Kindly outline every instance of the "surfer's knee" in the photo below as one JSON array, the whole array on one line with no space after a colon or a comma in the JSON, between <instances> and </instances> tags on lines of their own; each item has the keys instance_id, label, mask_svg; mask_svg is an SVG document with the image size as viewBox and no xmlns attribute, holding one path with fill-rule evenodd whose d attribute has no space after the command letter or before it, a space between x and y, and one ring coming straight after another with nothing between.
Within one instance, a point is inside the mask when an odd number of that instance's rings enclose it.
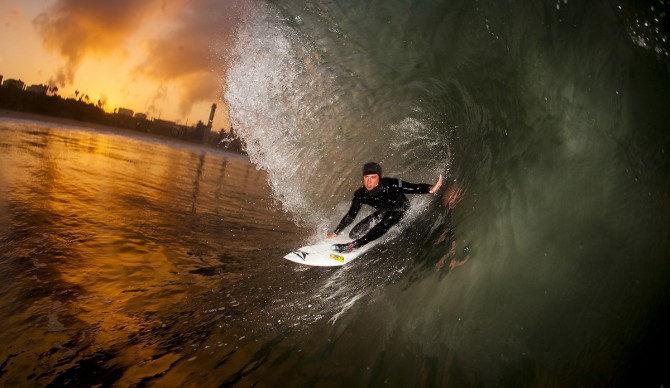
<instances>
[{"instance_id":1,"label":"surfer's knee","mask_svg":"<svg viewBox=\"0 0 670 388\"><path fill-rule=\"evenodd\" d=\"M396 224L401 221L405 214L405 212L403 211L391 211L393 212L389 212L383 221L386 225L392 226Z\"/></svg>"},{"instance_id":2,"label":"surfer's knee","mask_svg":"<svg viewBox=\"0 0 670 388\"><path fill-rule=\"evenodd\" d=\"M357 239L361 237L366 233L368 228L360 227L356 226L358 227L355 227L350 231L349 236L352 239Z\"/></svg>"}]
</instances>

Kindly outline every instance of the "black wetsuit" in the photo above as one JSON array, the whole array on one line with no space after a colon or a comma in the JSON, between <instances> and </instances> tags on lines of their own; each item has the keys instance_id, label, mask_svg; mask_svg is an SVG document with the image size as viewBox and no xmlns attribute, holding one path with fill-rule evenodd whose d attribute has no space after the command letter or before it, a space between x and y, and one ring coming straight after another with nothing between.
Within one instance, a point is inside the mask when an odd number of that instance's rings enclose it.
<instances>
[{"instance_id":1,"label":"black wetsuit","mask_svg":"<svg viewBox=\"0 0 670 388\"><path fill-rule=\"evenodd\" d=\"M360 210L363 204L374 207L376 211L353 227L349 235L353 240L353 248L358 248L384 235L389 229L400 221L409 207L409 201L404 194L428 194L432 185L426 184L414 184L393 178L381 178L378 186L369 191L364 187L359 188L354 194L350 208L335 230L336 235L353 222Z\"/></svg>"}]
</instances>

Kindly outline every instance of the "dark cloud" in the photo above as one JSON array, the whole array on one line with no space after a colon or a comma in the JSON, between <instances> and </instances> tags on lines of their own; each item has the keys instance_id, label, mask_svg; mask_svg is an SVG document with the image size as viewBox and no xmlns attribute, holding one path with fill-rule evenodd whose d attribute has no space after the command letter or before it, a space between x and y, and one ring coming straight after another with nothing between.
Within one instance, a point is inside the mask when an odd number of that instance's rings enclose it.
<instances>
[{"instance_id":1,"label":"dark cloud","mask_svg":"<svg viewBox=\"0 0 670 388\"><path fill-rule=\"evenodd\" d=\"M136 68L135 73L150 78L163 87L167 83L173 83L179 88L181 113L187 113L193 103L218 99L221 94L221 81L225 67L225 52L232 43L234 31L247 0L181 0L175 1L145 0L141 1L129 0L57 0L53 6L34 20L34 25L42 38L44 47L57 52L66 60L54 82L62 85L71 84L77 69L82 60L88 56L103 56L124 50L125 43L137 33L144 23L157 15L173 27L162 36L150 38L147 42L148 55L146 60Z\"/></svg>"},{"instance_id":2,"label":"dark cloud","mask_svg":"<svg viewBox=\"0 0 670 388\"><path fill-rule=\"evenodd\" d=\"M158 0L147 0L139 2L133 0L95 1L65 0L57 0L55 4L45 12L41 13L34 19L33 24L42 38L44 47L57 52L66 60L57 77L62 85L71 84L77 69L83 58L89 55L105 55L121 49L126 41L141 25L144 20L153 13L161 5Z\"/></svg>"}]
</instances>

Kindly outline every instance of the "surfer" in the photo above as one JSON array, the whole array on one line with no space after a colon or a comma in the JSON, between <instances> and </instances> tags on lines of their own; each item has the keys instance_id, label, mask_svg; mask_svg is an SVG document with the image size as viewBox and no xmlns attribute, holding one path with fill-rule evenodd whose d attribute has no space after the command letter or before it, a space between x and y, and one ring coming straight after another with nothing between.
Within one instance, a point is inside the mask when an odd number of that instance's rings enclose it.
<instances>
[{"instance_id":1,"label":"surfer","mask_svg":"<svg viewBox=\"0 0 670 388\"><path fill-rule=\"evenodd\" d=\"M395 178L382 177L382 168L377 162L368 162L363 167L363 186L355 191L349 211L344 216L333 233L328 234L327 239L334 238L354 221L363 204L374 207L376 211L362 220L352 228L348 236L355 240L344 244L333 244L333 250L340 253L347 253L383 236L389 229L400 221L409 208L410 202L404 194L435 194L442 185L442 175L439 176L438 181L434 185L409 183Z\"/></svg>"}]
</instances>

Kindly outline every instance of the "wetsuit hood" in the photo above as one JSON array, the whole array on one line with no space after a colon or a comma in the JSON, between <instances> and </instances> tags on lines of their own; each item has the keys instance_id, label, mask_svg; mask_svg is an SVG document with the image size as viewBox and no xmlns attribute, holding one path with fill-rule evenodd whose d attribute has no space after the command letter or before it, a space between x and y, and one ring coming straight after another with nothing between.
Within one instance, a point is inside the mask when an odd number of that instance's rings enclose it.
<instances>
[{"instance_id":1,"label":"wetsuit hood","mask_svg":"<svg viewBox=\"0 0 670 388\"><path fill-rule=\"evenodd\" d=\"M366 163L363 167L363 175L377 174L381 179L382 176L382 169L380 165L378 163L374 162L368 162L370 163Z\"/></svg>"}]
</instances>

